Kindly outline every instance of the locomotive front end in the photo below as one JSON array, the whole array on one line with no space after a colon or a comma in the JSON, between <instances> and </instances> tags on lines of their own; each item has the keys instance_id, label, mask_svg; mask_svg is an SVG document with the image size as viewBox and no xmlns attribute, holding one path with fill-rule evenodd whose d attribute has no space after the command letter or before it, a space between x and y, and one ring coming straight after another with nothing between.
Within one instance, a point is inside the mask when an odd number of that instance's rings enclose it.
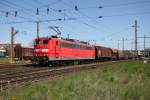
<instances>
[{"instance_id":1,"label":"locomotive front end","mask_svg":"<svg viewBox=\"0 0 150 100\"><path fill-rule=\"evenodd\" d=\"M37 38L36 40L35 38L34 47L34 57L36 62L40 64L40 63L44 63L48 62L49 50L49 42L50 38Z\"/></svg>"}]
</instances>

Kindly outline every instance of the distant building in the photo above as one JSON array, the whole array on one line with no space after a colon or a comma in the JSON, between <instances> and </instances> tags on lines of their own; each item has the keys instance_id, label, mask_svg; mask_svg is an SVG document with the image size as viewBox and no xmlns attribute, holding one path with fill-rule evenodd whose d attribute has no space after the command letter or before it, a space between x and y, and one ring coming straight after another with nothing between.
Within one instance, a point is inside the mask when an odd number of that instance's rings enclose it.
<instances>
[{"instance_id":1,"label":"distant building","mask_svg":"<svg viewBox=\"0 0 150 100\"><path fill-rule=\"evenodd\" d=\"M0 57L2 57L6 56L6 50L2 49L0 49Z\"/></svg>"},{"instance_id":2,"label":"distant building","mask_svg":"<svg viewBox=\"0 0 150 100\"><path fill-rule=\"evenodd\" d=\"M0 44L0 56L10 56L10 46L12 45L8 44ZM13 45L15 46L14 47L17 45L22 45L18 43Z\"/></svg>"},{"instance_id":3,"label":"distant building","mask_svg":"<svg viewBox=\"0 0 150 100\"><path fill-rule=\"evenodd\" d=\"M6 56L6 50L4 46L2 45L0 45L0 57L2 57Z\"/></svg>"}]
</instances>

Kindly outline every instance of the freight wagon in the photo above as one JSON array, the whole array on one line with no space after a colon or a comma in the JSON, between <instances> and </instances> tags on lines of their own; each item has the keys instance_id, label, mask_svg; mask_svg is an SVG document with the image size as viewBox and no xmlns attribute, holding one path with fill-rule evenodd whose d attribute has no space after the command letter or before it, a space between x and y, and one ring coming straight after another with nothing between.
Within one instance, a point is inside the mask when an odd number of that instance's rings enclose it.
<instances>
[{"instance_id":1,"label":"freight wagon","mask_svg":"<svg viewBox=\"0 0 150 100\"><path fill-rule=\"evenodd\" d=\"M104 61L107 60L111 60L112 58L112 50L110 48L99 46L95 46L95 55L96 53L95 58L98 60Z\"/></svg>"},{"instance_id":2,"label":"freight wagon","mask_svg":"<svg viewBox=\"0 0 150 100\"><path fill-rule=\"evenodd\" d=\"M34 49L32 48L27 47L23 47L20 45L16 45L14 48L14 52L15 58L19 58L20 60L24 59L25 60L32 60L34 57L33 53L34 55Z\"/></svg>"},{"instance_id":3,"label":"freight wagon","mask_svg":"<svg viewBox=\"0 0 150 100\"><path fill-rule=\"evenodd\" d=\"M112 60L117 60L118 58L118 50L116 49L112 49L111 47L112 53Z\"/></svg>"},{"instance_id":4,"label":"freight wagon","mask_svg":"<svg viewBox=\"0 0 150 100\"><path fill-rule=\"evenodd\" d=\"M120 60L125 58L124 52L120 50L118 50L118 59L120 59Z\"/></svg>"}]
</instances>

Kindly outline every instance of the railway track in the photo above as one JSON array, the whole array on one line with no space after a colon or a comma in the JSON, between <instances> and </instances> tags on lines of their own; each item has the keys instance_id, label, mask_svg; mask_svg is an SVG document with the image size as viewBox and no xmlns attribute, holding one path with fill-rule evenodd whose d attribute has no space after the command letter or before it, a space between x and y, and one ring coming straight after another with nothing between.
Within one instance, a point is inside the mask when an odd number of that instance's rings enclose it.
<instances>
[{"instance_id":1,"label":"railway track","mask_svg":"<svg viewBox=\"0 0 150 100\"><path fill-rule=\"evenodd\" d=\"M0 87L3 88L4 88L11 84L12 85L17 83L18 84L29 82L33 82L45 79L46 78L50 78L63 76L69 73L81 71L83 71L95 69L103 66L103 67L111 64L123 62L125 61L112 61L110 62L104 62L91 64L79 65L71 66L60 68L55 69L41 70L29 73L23 73L18 75L16 74L11 76L7 76L7 75L2 78L0 78Z\"/></svg>"},{"instance_id":2,"label":"railway track","mask_svg":"<svg viewBox=\"0 0 150 100\"><path fill-rule=\"evenodd\" d=\"M10 77L9 78L13 77L23 74L27 73L25 74L30 73L40 71L48 69L49 68L34 68L36 69L24 70L26 71L13 72L7 72L3 71L5 72L0 72L0 80L3 80L1 79L8 77L6 78Z\"/></svg>"},{"instance_id":3,"label":"railway track","mask_svg":"<svg viewBox=\"0 0 150 100\"><path fill-rule=\"evenodd\" d=\"M12 64L10 64L0 63L0 69L3 68L10 67L14 65Z\"/></svg>"},{"instance_id":4,"label":"railway track","mask_svg":"<svg viewBox=\"0 0 150 100\"><path fill-rule=\"evenodd\" d=\"M48 67L44 67L38 66L39 67L32 65L34 64L30 65L15 65L12 67L6 67L0 68L0 78L7 75L8 77L8 75L19 74L29 72L36 71L40 70L49 69Z\"/></svg>"},{"instance_id":5,"label":"railway track","mask_svg":"<svg viewBox=\"0 0 150 100\"><path fill-rule=\"evenodd\" d=\"M16 64L4 63L0 63L0 69L8 68L20 66L25 66L26 64ZM29 65L34 65L32 64L27 64Z\"/></svg>"}]
</instances>

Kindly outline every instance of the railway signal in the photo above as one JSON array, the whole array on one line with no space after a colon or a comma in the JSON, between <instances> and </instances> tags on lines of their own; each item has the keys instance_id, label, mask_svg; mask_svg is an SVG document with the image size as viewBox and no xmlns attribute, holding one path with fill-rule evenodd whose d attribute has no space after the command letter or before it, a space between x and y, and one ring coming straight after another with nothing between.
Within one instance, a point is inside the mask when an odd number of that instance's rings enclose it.
<instances>
[{"instance_id":1,"label":"railway signal","mask_svg":"<svg viewBox=\"0 0 150 100\"><path fill-rule=\"evenodd\" d=\"M120 48L120 41L119 39L117 45L119 51Z\"/></svg>"}]
</instances>

